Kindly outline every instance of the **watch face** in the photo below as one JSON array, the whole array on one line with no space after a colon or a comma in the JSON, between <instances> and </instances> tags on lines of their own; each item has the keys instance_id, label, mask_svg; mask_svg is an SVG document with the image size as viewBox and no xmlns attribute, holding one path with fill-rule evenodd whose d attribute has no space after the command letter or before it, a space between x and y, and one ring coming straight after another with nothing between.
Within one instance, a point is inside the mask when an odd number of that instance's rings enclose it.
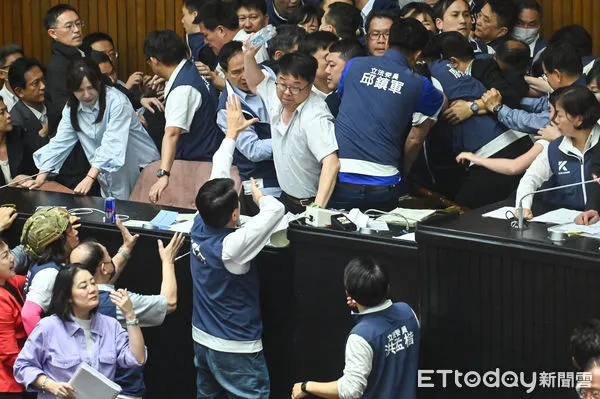
<instances>
[{"instance_id":1,"label":"watch face","mask_svg":"<svg viewBox=\"0 0 600 399\"><path fill-rule=\"evenodd\" d=\"M477 113L479 111L479 107L477 103L473 102L470 106L470 109L474 112L472 113Z\"/></svg>"}]
</instances>

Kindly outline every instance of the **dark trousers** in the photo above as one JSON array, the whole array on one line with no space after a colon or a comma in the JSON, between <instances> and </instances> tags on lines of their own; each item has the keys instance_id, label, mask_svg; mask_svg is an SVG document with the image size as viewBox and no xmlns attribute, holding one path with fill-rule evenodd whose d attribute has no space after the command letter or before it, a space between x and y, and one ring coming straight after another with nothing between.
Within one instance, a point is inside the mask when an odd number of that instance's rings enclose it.
<instances>
[{"instance_id":1,"label":"dark trousers","mask_svg":"<svg viewBox=\"0 0 600 399\"><path fill-rule=\"evenodd\" d=\"M352 184L343 183L338 181L328 205L329 208L351 210L349 209L358 208L362 211L370 209L376 209L384 211L390 211L394 209L398 206L398 201L400 194L400 185L375 187L366 185Z\"/></svg>"},{"instance_id":2,"label":"dark trousers","mask_svg":"<svg viewBox=\"0 0 600 399\"><path fill-rule=\"evenodd\" d=\"M455 198L455 202L466 207L473 209L477 208L503 200L510 196L516 189L523 174L515 175L504 175L479 166L472 166L469 170ZM530 137L526 136L518 140L491 156L491 158L508 158L513 159L527 152L531 148L532 144Z\"/></svg>"},{"instance_id":3,"label":"dark trousers","mask_svg":"<svg viewBox=\"0 0 600 399\"><path fill-rule=\"evenodd\" d=\"M284 205L286 213L289 212L297 214L304 212L306 208L306 206L313 202L314 202L314 198L308 199L303 200L304 205L300 204L295 198L290 196L284 192L282 192L281 196L277 199Z\"/></svg>"}]
</instances>

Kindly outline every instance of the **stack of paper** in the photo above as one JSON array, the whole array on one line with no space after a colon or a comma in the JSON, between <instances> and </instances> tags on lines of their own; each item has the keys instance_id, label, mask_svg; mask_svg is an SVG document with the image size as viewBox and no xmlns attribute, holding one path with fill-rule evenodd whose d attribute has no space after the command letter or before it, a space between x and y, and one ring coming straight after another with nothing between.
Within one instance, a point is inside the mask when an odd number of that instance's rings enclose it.
<instances>
[{"instance_id":1,"label":"stack of paper","mask_svg":"<svg viewBox=\"0 0 600 399\"><path fill-rule=\"evenodd\" d=\"M572 223L575 219L581 212L580 211L562 208L555 210L551 211L539 216L532 218L530 222L536 222L556 224L561 224Z\"/></svg>"},{"instance_id":2,"label":"stack of paper","mask_svg":"<svg viewBox=\"0 0 600 399\"><path fill-rule=\"evenodd\" d=\"M400 208L396 208L387 214L383 215L376 219L378 221L404 226L414 227L417 223L423 221L432 215L437 211L430 209L416 209Z\"/></svg>"},{"instance_id":3,"label":"stack of paper","mask_svg":"<svg viewBox=\"0 0 600 399\"><path fill-rule=\"evenodd\" d=\"M113 399L117 397L121 391L121 387L93 368L86 363L81 363L79 367L69 382L75 390L77 399Z\"/></svg>"}]
</instances>

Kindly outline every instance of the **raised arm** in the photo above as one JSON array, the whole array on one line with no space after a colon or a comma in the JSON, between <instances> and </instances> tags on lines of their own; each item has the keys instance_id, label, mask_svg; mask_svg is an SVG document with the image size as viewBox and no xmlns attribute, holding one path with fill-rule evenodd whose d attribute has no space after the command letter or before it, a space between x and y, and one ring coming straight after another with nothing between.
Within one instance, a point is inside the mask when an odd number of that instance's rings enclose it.
<instances>
[{"instance_id":1,"label":"raised arm","mask_svg":"<svg viewBox=\"0 0 600 399\"><path fill-rule=\"evenodd\" d=\"M265 79L265 77L255 58L256 54L260 48L251 47L247 42L244 46L250 46L248 50L244 51L244 75L248 85L253 94L257 94L257 88L260 83Z\"/></svg>"}]
</instances>

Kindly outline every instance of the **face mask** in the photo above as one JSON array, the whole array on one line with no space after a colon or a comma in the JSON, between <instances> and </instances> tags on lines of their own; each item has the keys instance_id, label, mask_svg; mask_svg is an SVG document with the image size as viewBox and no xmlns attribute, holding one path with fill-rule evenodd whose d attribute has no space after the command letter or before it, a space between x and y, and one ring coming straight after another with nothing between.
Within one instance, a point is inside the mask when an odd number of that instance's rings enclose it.
<instances>
[{"instance_id":1,"label":"face mask","mask_svg":"<svg viewBox=\"0 0 600 399\"><path fill-rule=\"evenodd\" d=\"M529 45L533 43L538 36L539 28L525 28L515 27L512 32L512 35L514 39L521 41Z\"/></svg>"}]
</instances>

